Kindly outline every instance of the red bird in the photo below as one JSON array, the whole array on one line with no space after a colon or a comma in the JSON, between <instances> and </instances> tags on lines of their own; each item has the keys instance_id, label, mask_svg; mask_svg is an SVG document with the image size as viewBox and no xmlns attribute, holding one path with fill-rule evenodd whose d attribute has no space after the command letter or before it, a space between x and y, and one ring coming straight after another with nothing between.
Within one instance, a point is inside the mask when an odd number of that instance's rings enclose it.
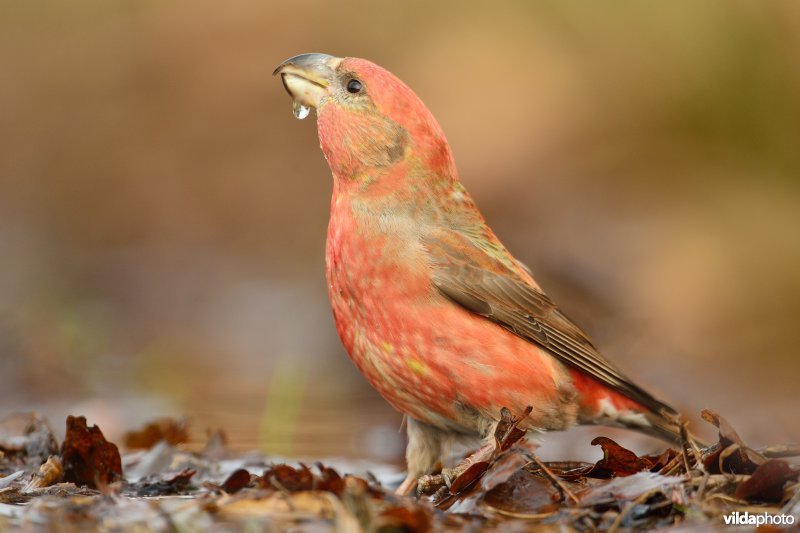
<instances>
[{"instance_id":1,"label":"red bird","mask_svg":"<svg viewBox=\"0 0 800 533\"><path fill-rule=\"evenodd\" d=\"M491 437L503 406L518 414L532 405L533 410L520 426L531 433L566 429L581 423L622 426L676 441L675 411L638 386L603 357L581 329L565 316L534 280L529 270L515 259L492 232L459 179L451 149L437 121L413 91L390 72L367 60L306 53L285 61L275 70L294 101L295 116L303 119L312 107L316 109L319 141L334 178L325 267L337 331L351 359L368 380L390 404L407 416L408 447L406 453L408 476L398 492L411 492L420 476L431 472L446 455L449 443L462 439Z\"/></svg>"}]
</instances>

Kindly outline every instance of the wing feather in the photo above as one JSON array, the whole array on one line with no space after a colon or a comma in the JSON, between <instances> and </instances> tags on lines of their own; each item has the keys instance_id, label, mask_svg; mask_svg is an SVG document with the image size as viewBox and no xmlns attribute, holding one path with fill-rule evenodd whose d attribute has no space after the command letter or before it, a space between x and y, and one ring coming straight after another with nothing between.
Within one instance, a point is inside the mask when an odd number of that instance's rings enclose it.
<instances>
[{"instance_id":1,"label":"wing feather","mask_svg":"<svg viewBox=\"0 0 800 533\"><path fill-rule=\"evenodd\" d=\"M675 413L674 409L655 398L634 383L600 354L582 330L564 315L547 295L525 279L525 275L509 267L509 262L499 260L486 252L487 247L473 243L475 237L453 231L439 232L423 240L429 254L434 269L433 283L441 293L463 307L496 323L521 337L542 347L564 363L591 376L612 389L639 403L655 413Z\"/></svg>"}]
</instances>

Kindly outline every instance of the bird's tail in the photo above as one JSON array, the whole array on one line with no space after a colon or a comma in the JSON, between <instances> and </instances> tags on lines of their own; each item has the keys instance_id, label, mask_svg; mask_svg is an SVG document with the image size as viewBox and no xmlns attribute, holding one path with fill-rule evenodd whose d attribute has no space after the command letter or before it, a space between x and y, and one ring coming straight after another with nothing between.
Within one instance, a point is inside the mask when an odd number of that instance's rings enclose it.
<instances>
[{"instance_id":1,"label":"bird's tail","mask_svg":"<svg viewBox=\"0 0 800 533\"><path fill-rule=\"evenodd\" d=\"M686 446L694 446L698 448L707 448L708 444L689 431L687 423L679 413L670 408L664 409L657 413L648 411L644 413L645 424L628 426L631 428L650 435L682 448Z\"/></svg>"},{"instance_id":2,"label":"bird's tail","mask_svg":"<svg viewBox=\"0 0 800 533\"><path fill-rule=\"evenodd\" d=\"M619 395L613 394L602 398L589 410L580 423L622 427L644 433L683 449L687 446L694 446L698 448L704 448L709 446L690 432L684 419L677 411L668 405L651 397L648 406Z\"/></svg>"}]
</instances>

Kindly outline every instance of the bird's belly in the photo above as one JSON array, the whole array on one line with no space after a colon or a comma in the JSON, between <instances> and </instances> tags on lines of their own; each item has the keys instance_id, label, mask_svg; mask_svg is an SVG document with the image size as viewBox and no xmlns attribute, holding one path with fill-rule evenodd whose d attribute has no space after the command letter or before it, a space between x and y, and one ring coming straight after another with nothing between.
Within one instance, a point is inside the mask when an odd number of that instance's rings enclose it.
<instances>
[{"instance_id":1,"label":"bird's belly","mask_svg":"<svg viewBox=\"0 0 800 533\"><path fill-rule=\"evenodd\" d=\"M429 267L407 253L391 253L391 243L372 238L367 242L350 238L332 243L329 233L327 268L330 296L337 329L349 356L371 384L395 408L417 419L447 430L468 433L484 433L490 421L497 420L502 406L520 413L528 404L534 407L529 426L545 429L563 429L575 424L574 390L570 376L561 364L544 351L488 320L464 309L443 296L431 285Z\"/></svg>"}]
</instances>

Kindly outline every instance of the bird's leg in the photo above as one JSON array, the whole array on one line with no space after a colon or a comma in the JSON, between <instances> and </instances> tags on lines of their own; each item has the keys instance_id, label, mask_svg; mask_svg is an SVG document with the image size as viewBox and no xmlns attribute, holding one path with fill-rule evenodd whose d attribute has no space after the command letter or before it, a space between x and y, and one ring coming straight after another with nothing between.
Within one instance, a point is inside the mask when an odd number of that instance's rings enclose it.
<instances>
[{"instance_id":1,"label":"bird's leg","mask_svg":"<svg viewBox=\"0 0 800 533\"><path fill-rule=\"evenodd\" d=\"M407 495L412 493L417 486L417 482L420 477L433 471L442 457L444 436L441 430L407 416L407 429L408 443L406 451L407 477L395 492L400 495Z\"/></svg>"},{"instance_id":2,"label":"bird's leg","mask_svg":"<svg viewBox=\"0 0 800 533\"><path fill-rule=\"evenodd\" d=\"M452 469L446 468L442 469L441 474L432 476L428 475L419 479L418 488L421 493L432 494L445 485L451 490L453 482L474 465L484 463L473 479L481 478L503 451L507 450L525 435L526 431L517 427L520 422L531 412L532 407L528 406L520 416L515 416L506 408L501 409L501 419L492 422L486 426L484 445L474 452Z\"/></svg>"},{"instance_id":3,"label":"bird's leg","mask_svg":"<svg viewBox=\"0 0 800 533\"><path fill-rule=\"evenodd\" d=\"M404 496L410 495L413 491L417 484L417 478L416 478L409 474L404 480L398 487L395 492L397 495Z\"/></svg>"},{"instance_id":4,"label":"bird's leg","mask_svg":"<svg viewBox=\"0 0 800 533\"><path fill-rule=\"evenodd\" d=\"M474 464L481 462L490 462L495 454L497 444L493 441L485 444L466 458L453 468L443 468L440 474L434 475L425 475L419 478L418 483L419 492L423 494L432 494L444 486L450 488L454 480L456 479Z\"/></svg>"},{"instance_id":5,"label":"bird's leg","mask_svg":"<svg viewBox=\"0 0 800 533\"><path fill-rule=\"evenodd\" d=\"M451 486L452 482L472 466L473 464L481 462L489 462L495 454L496 446L494 442L490 442L485 444L463 460L453 468L443 468L441 474L444 481L448 488Z\"/></svg>"}]
</instances>

